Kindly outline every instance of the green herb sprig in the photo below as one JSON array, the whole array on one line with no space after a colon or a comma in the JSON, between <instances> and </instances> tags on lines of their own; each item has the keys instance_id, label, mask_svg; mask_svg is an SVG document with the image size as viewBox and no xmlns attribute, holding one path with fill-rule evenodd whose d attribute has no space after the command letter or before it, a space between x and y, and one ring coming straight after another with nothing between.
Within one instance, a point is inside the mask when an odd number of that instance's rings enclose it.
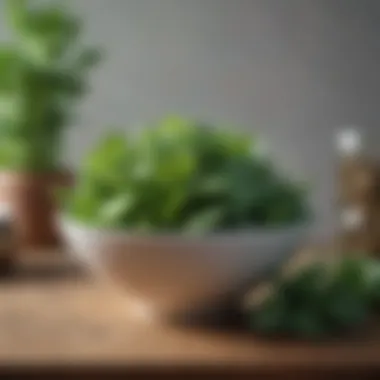
<instances>
[{"instance_id":1,"label":"green herb sprig","mask_svg":"<svg viewBox=\"0 0 380 380\"><path fill-rule=\"evenodd\" d=\"M380 303L380 262L365 258L347 257L338 261L335 265L318 263L310 265L301 269L289 276L284 276L274 283L273 291L264 301L252 308L249 313L249 323L252 330L267 336L284 336L311 339L327 338L356 330L370 320Z\"/></svg>"}]
</instances>

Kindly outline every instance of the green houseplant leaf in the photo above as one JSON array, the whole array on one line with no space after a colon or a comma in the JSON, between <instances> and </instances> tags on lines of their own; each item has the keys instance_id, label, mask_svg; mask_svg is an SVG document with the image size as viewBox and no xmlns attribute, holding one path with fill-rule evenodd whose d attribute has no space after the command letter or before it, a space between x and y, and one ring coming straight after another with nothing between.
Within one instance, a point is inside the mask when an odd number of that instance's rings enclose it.
<instances>
[{"instance_id":1,"label":"green houseplant leaf","mask_svg":"<svg viewBox=\"0 0 380 380\"><path fill-rule=\"evenodd\" d=\"M61 1L45 3L33 0L6 0L7 19L15 37L12 45L0 44L0 130L1 140L0 164L3 169L33 172L47 172L56 170L60 164L62 135L71 118L76 99L86 94L88 88L87 77L89 71L99 60L99 52L96 48L84 46L80 40L82 27L81 20L71 13Z\"/></svg>"}]
</instances>

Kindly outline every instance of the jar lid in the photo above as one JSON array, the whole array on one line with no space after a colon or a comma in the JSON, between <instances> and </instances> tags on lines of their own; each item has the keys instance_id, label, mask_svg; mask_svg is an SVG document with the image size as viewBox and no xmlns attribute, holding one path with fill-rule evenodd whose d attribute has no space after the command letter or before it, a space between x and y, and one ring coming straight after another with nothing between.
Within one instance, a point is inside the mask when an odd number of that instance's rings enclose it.
<instances>
[{"instance_id":1,"label":"jar lid","mask_svg":"<svg viewBox=\"0 0 380 380\"><path fill-rule=\"evenodd\" d=\"M348 156L359 154L362 149L362 139L361 135L357 129L353 128L347 128L342 130L337 134L336 139L336 145L339 153Z\"/></svg>"}]
</instances>

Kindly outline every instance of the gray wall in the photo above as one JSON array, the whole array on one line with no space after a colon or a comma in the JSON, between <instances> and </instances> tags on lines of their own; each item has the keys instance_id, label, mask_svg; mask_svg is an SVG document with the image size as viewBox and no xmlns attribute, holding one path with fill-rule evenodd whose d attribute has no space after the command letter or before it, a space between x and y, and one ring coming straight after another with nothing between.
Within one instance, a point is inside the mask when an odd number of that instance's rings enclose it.
<instances>
[{"instance_id":1,"label":"gray wall","mask_svg":"<svg viewBox=\"0 0 380 380\"><path fill-rule=\"evenodd\" d=\"M104 47L108 53L108 58L94 76L94 93L84 102L78 124L69 132L66 159L76 165L84 150L110 125L121 124L128 128L171 112L241 125L268 140L275 155L295 175L307 178L314 186L313 201L317 212L318 232L326 233L333 224L334 214L332 209L334 158L332 147L332 135L336 127L345 124L361 125L368 136L370 150L376 151L376 137L380 137L377 128L379 84L380 50L377 21L380 15L380 6L376 0L72 0L73 6L86 18L88 29L88 39ZM1 21L0 37L5 27Z\"/></svg>"}]
</instances>

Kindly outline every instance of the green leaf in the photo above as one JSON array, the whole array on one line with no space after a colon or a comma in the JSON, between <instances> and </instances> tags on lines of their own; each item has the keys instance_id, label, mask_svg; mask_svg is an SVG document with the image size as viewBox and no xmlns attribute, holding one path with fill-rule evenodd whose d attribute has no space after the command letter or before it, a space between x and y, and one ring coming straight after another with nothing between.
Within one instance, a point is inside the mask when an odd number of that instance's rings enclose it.
<instances>
[{"instance_id":1,"label":"green leaf","mask_svg":"<svg viewBox=\"0 0 380 380\"><path fill-rule=\"evenodd\" d=\"M225 215L225 211L222 205L218 207L211 208L201 211L190 218L186 221L185 228L186 233L191 234L201 234L215 230L220 223L223 219Z\"/></svg>"},{"instance_id":2,"label":"green leaf","mask_svg":"<svg viewBox=\"0 0 380 380\"><path fill-rule=\"evenodd\" d=\"M125 193L126 194L121 194L113 198L107 200L102 204L100 208L98 217L102 224L108 226L118 227L127 216L132 209L135 204L135 199L131 194Z\"/></svg>"},{"instance_id":3,"label":"green leaf","mask_svg":"<svg viewBox=\"0 0 380 380\"><path fill-rule=\"evenodd\" d=\"M324 322L324 321L316 311L312 309L301 309L296 311L289 320L288 326L289 332L293 335L303 339L319 339L325 337L329 332L327 327Z\"/></svg>"},{"instance_id":4,"label":"green leaf","mask_svg":"<svg viewBox=\"0 0 380 380\"><path fill-rule=\"evenodd\" d=\"M291 276L292 277L282 279L276 286L279 293L280 291L291 307L298 308L302 305L309 304L309 303L314 304L318 301L319 296L323 292L326 285L326 278L327 274L325 266L321 263L317 263L308 267L303 268Z\"/></svg>"},{"instance_id":5,"label":"green leaf","mask_svg":"<svg viewBox=\"0 0 380 380\"><path fill-rule=\"evenodd\" d=\"M230 189L230 184L228 180L223 174L217 174L213 176L208 176L204 178L200 178L196 186L195 191L201 196L213 196L217 197L226 195Z\"/></svg>"},{"instance_id":6,"label":"green leaf","mask_svg":"<svg viewBox=\"0 0 380 380\"><path fill-rule=\"evenodd\" d=\"M90 154L85 162L84 170L87 175L107 181L107 179L112 180L122 179L122 173L127 169L128 147L126 140L121 133L114 133L106 135Z\"/></svg>"},{"instance_id":7,"label":"green leaf","mask_svg":"<svg viewBox=\"0 0 380 380\"><path fill-rule=\"evenodd\" d=\"M95 185L90 182L83 182L77 185L75 190L74 195L67 200L68 203L67 208L70 214L74 214L78 220L89 223L91 225L98 224L98 213L100 208L102 204L102 197L99 190Z\"/></svg>"},{"instance_id":8,"label":"green leaf","mask_svg":"<svg viewBox=\"0 0 380 380\"><path fill-rule=\"evenodd\" d=\"M251 316L250 325L252 329L262 334L269 335L280 334L284 333L285 328L287 321L287 317L289 314L287 305L284 301L284 299L276 295L270 297L266 300L263 303L258 310L255 311Z\"/></svg>"},{"instance_id":9,"label":"green leaf","mask_svg":"<svg viewBox=\"0 0 380 380\"><path fill-rule=\"evenodd\" d=\"M3 97L7 95L14 96L20 91L21 82L22 78L23 70L22 62L20 60L19 54L15 48L9 46L3 45L0 50L0 93Z\"/></svg>"},{"instance_id":10,"label":"green leaf","mask_svg":"<svg viewBox=\"0 0 380 380\"><path fill-rule=\"evenodd\" d=\"M28 5L29 1L27 0L7 0L6 3L6 7L5 7L7 19L11 22L12 26L17 29L22 28L26 20L28 9Z\"/></svg>"},{"instance_id":11,"label":"green leaf","mask_svg":"<svg viewBox=\"0 0 380 380\"><path fill-rule=\"evenodd\" d=\"M369 314L369 304L365 298L353 293L351 293L349 289L343 287L339 289L330 289L325 307L325 316L331 325L332 324L338 329L347 329L352 328L364 323L367 319Z\"/></svg>"},{"instance_id":12,"label":"green leaf","mask_svg":"<svg viewBox=\"0 0 380 380\"><path fill-rule=\"evenodd\" d=\"M337 266L335 276L335 280L332 286L338 287L343 287L348 290L352 293L357 294L365 298L368 296L368 285L367 285L365 269L363 265L363 261L359 259L347 257L342 260Z\"/></svg>"},{"instance_id":13,"label":"green leaf","mask_svg":"<svg viewBox=\"0 0 380 380\"><path fill-rule=\"evenodd\" d=\"M165 118L158 124L157 135L163 137L167 141L178 141L178 139L185 139L189 137L192 131L192 123L188 120L182 118L178 116L173 115Z\"/></svg>"},{"instance_id":14,"label":"green leaf","mask_svg":"<svg viewBox=\"0 0 380 380\"><path fill-rule=\"evenodd\" d=\"M364 253L364 258L358 260L361 267L361 271L363 278L364 288L371 303L377 310L380 305L380 260L376 259L367 258Z\"/></svg>"},{"instance_id":15,"label":"green leaf","mask_svg":"<svg viewBox=\"0 0 380 380\"><path fill-rule=\"evenodd\" d=\"M80 71L87 70L95 66L101 61L102 55L101 51L98 49L88 48L81 53L74 64L74 69Z\"/></svg>"}]
</instances>

